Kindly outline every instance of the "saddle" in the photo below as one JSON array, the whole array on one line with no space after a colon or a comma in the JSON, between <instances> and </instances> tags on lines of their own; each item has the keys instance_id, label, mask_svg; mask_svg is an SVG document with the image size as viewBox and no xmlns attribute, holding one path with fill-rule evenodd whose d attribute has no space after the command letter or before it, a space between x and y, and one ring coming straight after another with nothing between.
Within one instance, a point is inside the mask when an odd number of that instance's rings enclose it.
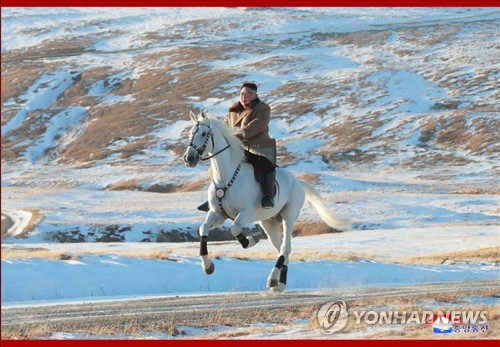
<instances>
[{"instance_id":1,"label":"saddle","mask_svg":"<svg viewBox=\"0 0 500 347\"><path fill-rule=\"evenodd\" d=\"M249 144L245 146L247 150L257 155L265 157L276 167L276 159L277 155L276 150L276 140L271 138L266 140L261 140L259 144Z\"/></svg>"}]
</instances>

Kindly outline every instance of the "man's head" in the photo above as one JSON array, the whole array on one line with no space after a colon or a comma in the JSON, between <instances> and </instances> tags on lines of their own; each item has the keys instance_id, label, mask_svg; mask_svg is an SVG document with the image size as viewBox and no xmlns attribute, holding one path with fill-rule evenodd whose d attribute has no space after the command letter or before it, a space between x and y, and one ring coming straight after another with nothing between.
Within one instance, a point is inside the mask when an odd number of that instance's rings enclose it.
<instances>
[{"instance_id":1,"label":"man's head","mask_svg":"<svg viewBox=\"0 0 500 347\"><path fill-rule=\"evenodd\" d=\"M240 89L240 103L243 105L247 105L252 101L258 97L257 94L257 85L253 83L244 83Z\"/></svg>"}]
</instances>

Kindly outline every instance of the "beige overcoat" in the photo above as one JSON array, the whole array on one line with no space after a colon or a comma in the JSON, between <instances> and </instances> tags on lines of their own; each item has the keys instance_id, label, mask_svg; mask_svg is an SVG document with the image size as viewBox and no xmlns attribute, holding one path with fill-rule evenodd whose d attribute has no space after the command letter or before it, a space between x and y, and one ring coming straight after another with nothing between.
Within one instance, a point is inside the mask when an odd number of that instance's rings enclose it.
<instances>
[{"instance_id":1,"label":"beige overcoat","mask_svg":"<svg viewBox=\"0 0 500 347\"><path fill-rule=\"evenodd\" d=\"M235 103L229 110L226 116L226 122L233 127L239 127L243 132L243 142L246 149L255 154L262 155L269 159L276 166L276 144L274 139L270 138L269 133L269 126L271 110L268 105L257 98L250 103L249 108L244 108L240 102Z\"/></svg>"}]
</instances>

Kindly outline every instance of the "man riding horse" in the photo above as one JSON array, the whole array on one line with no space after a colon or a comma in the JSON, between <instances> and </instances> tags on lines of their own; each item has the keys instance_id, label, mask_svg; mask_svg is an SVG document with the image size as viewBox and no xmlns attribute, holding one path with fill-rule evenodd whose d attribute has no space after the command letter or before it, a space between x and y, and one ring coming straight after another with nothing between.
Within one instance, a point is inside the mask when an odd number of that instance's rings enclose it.
<instances>
[{"instance_id":1,"label":"man riding horse","mask_svg":"<svg viewBox=\"0 0 500 347\"><path fill-rule=\"evenodd\" d=\"M222 225L228 219L232 220L230 231L244 249L256 246L258 238L243 233L243 228L252 222L258 222L278 254L277 260L268 277L267 286L272 291L283 292L286 286L293 228L305 201L311 203L326 224L339 230L349 225L347 221L338 218L331 213L319 193L309 184L296 178L286 169L276 167L276 182L279 188L273 200L274 207L268 208L261 207L262 193L254 176L261 171L246 161L246 157L253 158L252 147L247 147L252 155L246 154L243 143L236 137L244 131L219 120L210 118L203 112L197 116L190 112L194 124L189 133L189 142L183 158L187 167L194 168L201 161L210 160L213 178L208 190L208 198L210 202L210 208L204 221L199 227L201 267L208 276L215 272L215 265L208 253L208 240L209 232ZM260 103L255 101L253 107L247 113L251 115ZM237 118L233 122L242 126L242 120ZM247 124L252 124L251 118ZM242 90L246 94L248 89ZM248 104L253 105L251 100Z\"/></svg>"},{"instance_id":2,"label":"man riding horse","mask_svg":"<svg viewBox=\"0 0 500 347\"><path fill-rule=\"evenodd\" d=\"M242 134L237 136L243 141L245 149L245 155L246 161L263 171L263 178L262 183L263 195L261 203L263 208L269 209L274 207L274 201L273 197L274 191L275 174L276 158L276 147L275 140L270 138L268 125L270 121L270 107L259 99L257 92L257 85L253 83L244 83L240 89L239 101L234 104L230 107L226 116L225 121L230 125L241 129ZM198 209L205 212L209 210L209 206L208 201L198 207Z\"/></svg>"}]
</instances>

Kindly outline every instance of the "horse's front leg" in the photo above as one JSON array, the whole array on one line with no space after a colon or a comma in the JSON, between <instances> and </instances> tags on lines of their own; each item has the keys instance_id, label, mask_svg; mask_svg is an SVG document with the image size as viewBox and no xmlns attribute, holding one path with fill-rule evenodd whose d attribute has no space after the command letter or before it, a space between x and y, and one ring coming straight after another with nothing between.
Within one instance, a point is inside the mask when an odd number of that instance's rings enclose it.
<instances>
[{"instance_id":1,"label":"horse's front leg","mask_svg":"<svg viewBox=\"0 0 500 347\"><path fill-rule=\"evenodd\" d=\"M242 210L237 216L233 222L231 226L231 232L234 237L239 241L243 248L249 248L254 246L259 240L258 238L251 236L244 236L242 232L242 228L255 220L255 210Z\"/></svg>"},{"instance_id":2,"label":"horse's front leg","mask_svg":"<svg viewBox=\"0 0 500 347\"><path fill-rule=\"evenodd\" d=\"M215 269L215 266L211 260L208 255L208 250L207 243L208 239L209 231L223 224L226 218L223 216L211 210L210 210L207 215L205 222L201 225L199 229L200 241L200 255L202 263L202 267L205 274L209 275L213 273Z\"/></svg>"}]
</instances>

